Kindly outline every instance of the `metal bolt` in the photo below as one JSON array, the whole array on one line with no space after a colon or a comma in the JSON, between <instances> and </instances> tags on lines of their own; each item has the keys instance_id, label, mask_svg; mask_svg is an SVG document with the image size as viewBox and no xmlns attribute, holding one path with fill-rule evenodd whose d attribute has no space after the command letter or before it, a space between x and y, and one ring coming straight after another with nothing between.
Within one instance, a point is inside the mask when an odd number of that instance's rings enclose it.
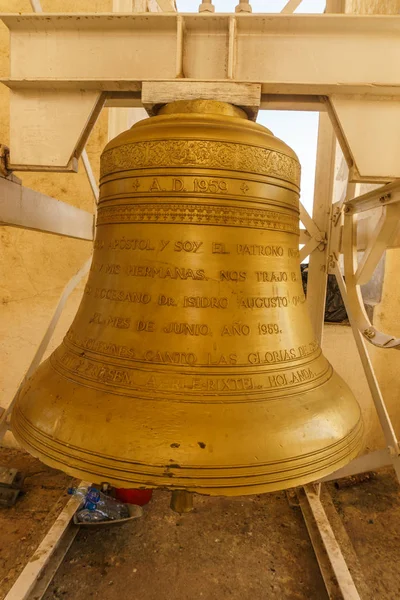
<instances>
[{"instance_id":1,"label":"metal bolt","mask_svg":"<svg viewBox=\"0 0 400 600\"><path fill-rule=\"evenodd\" d=\"M238 5L235 8L235 12L239 13L242 12L252 13L252 8L250 4L244 0L240 0Z\"/></svg>"},{"instance_id":2,"label":"metal bolt","mask_svg":"<svg viewBox=\"0 0 400 600\"><path fill-rule=\"evenodd\" d=\"M380 202L383 203L389 200L390 200L391 196L391 194L389 193L382 195L379 199Z\"/></svg>"},{"instance_id":3,"label":"metal bolt","mask_svg":"<svg viewBox=\"0 0 400 600\"><path fill-rule=\"evenodd\" d=\"M375 337L375 331L371 328L366 328L363 333L366 338L371 339Z\"/></svg>"},{"instance_id":4,"label":"metal bolt","mask_svg":"<svg viewBox=\"0 0 400 600\"><path fill-rule=\"evenodd\" d=\"M215 7L212 3L212 0L203 0L199 7L199 12L215 12Z\"/></svg>"}]
</instances>

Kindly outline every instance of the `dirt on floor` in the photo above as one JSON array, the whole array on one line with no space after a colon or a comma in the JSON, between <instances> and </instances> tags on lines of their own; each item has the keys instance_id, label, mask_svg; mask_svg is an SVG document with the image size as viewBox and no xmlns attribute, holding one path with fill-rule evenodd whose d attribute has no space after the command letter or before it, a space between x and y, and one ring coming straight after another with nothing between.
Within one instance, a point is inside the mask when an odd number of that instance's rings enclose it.
<instances>
[{"instance_id":1,"label":"dirt on floor","mask_svg":"<svg viewBox=\"0 0 400 600\"><path fill-rule=\"evenodd\" d=\"M19 469L26 477L23 486L23 492L18 499L15 506L8 508L0 506L0 599L5 596L57 516L68 499L66 491L71 481L70 477L59 471L47 467L26 453L15 449L0 448L0 466Z\"/></svg>"},{"instance_id":2,"label":"dirt on floor","mask_svg":"<svg viewBox=\"0 0 400 600\"><path fill-rule=\"evenodd\" d=\"M328 487L335 507L341 518L354 549L363 572L373 600L400 600L400 486L392 469L382 469L373 478L360 484L340 489L336 489L332 483Z\"/></svg>"},{"instance_id":3,"label":"dirt on floor","mask_svg":"<svg viewBox=\"0 0 400 600\"><path fill-rule=\"evenodd\" d=\"M256 496L232 498L212 498L195 496L195 510L191 513L179 515L170 510L170 493L155 491L141 519L123 524L90 529L82 528L45 595L43 600L85 600L89 598L147 600L327 600L327 595L300 510L290 506L284 492ZM340 489L329 483L328 489L332 498L336 517L344 526L353 546L373 600L400 600L400 488L392 471L384 470L375 477L363 483ZM26 473L25 492L14 508L0 509L0 599L4 596L67 500L65 492L71 481L70 477L46 467L24 453L14 450L0 449L0 464L16 467Z\"/></svg>"},{"instance_id":4,"label":"dirt on floor","mask_svg":"<svg viewBox=\"0 0 400 600\"><path fill-rule=\"evenodd\" d=\"M237 600L272 599L304 600L312 599L325 600L327 596L302 517L298 509L290 508L284 493L234 498L212 498L195 496L195 511L180 516L169 509L170 493L157 491L146 509L142 519L103 530L90 531L82 529L45 596L46 600L62 599L85 600L96 597L108 600L124 598L150 600Z\"/></svg>"}]
</instances>

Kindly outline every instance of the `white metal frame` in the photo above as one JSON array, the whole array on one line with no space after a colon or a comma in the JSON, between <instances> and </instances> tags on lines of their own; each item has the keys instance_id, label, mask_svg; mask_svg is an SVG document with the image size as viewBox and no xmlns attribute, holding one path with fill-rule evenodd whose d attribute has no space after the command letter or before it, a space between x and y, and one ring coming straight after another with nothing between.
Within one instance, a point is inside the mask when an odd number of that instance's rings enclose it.
<instances>
[{"instance_id":1,"label":"white metal frame","mask_svg":"<svg viewBox=\"0 0 400 600\"><path fill-rule=\"evenodd\" d=\"M62 77L50 78L51 52L40 65L33 56L42 49L40 31L49 32L40 16L8 16L3 19L10 28L14 43L11 57L12 76L3 82L12 89L12 120L21 115L40 90L47 117L66 100L81 106L80 113L75 115L77 124L65 146L57 164L51 164L38 139L42 164L34 163L35 142L29 148L29 136L12 129L17 148L14 166L28 170L75 170L77 158L81 155L96 205L98 200L98 188L84 145L102 106L133 108L143 105L151 115L154 105L174 99L195 97L226 98L243 106L254 119L259 108L276 108L320 111L314 207L312 217L301 205L300 216L305 229L301 233L301 260L309 256L308 306L317 337L322 337L327 276L328 271L335 274L345 303L364 370L388 447L363 456L323 480L329 480L392 464L400 481L399 444L367 352L367 342L384 349L400 348L400 340L376 330L365 313L359 287L371 277L380 257L387 247L399 246L398 225L400 214L400 183L395 181L363 196L352 198L355 193L354 181L389 181L400 175L392 160L389 172L382 171L382 160L375 170L376 148L363 151L352 138L361 120L372 110L380 124L386 124L379 103L386 108L389 97L400 117L400 83L388 65L396 65L400 56L400 36L386 37L399 29L400 21L395 17L376 19L310 16L294 20L293 12L302 0L288 0L281 17L269 15L267 28L251 14L213 15L212 0L203 0L199 10L207 15L146 15L147 26L140 15L115 17L92 15L85 25L101 29L103 53L107 53L122 29L156 27L163 18L160 35L168 35L164 41L176 48L174 64L162 65L164 81L157 80L157 64L153 65L148 81L123 77L124 60L119 61L120 71L110 79L105 62L101 74L93 78L84 60L78 74L68 75L68 64L62 61L61 51L71 63L70 50L81 52L77 39L57 38L57 30L63 30L63 17L77 27L77 15L58 17L59 25L51 14L45 16L53 25L53 42L60 45L58 57ZM25 188L12 176L0 178L0 223L85 239L93 239L93 215ZM322 77L313 78L302 68L294 81L290 61L280 60L277 72L272 61L271 73L248 74L251 62L246 37L252 27L256 29L258 52L262 39L269 38L267 49L275 57L285 51L280 40L301 45L323 64L327 50L340 31L343 57L356 30L362 47L356 60L338 63ZM318 487L305 486L303 516L311 512L317 524L342 596L346 600L355 600L359 597L320 502ZM226 33L227 71L223 72L219 63L208 73L193 72L188 80L174 80L185 72L184 55L204 48L204 18L211 19L206 26L217 33L210 50L218 57L217 46ZM29 376L41 361L68 296L91 266L88 260L66 286L47 330L24 379ZM366 242L356 238L358 213L382 206L382 218ZM350 171L346 197L335 203L335 171L339 141ZM32 585L46 561L41 562L39 571L25 570L6 599L28 598ZM56 523L43 542L48 560L72 513L71 502L62 514L63 526ZM32 26L38 29L32 58L20 69L20 54ZM114 0L114 10L132 10L139 0ZM0 414L0 442L7 428L12 405ZM252 6L243 0L239 0L235 13L249 13ZM377 58L383 39L385 43L385 70ZM344 256L346 283L339 265L340 254ZM386 156L393 150L393 143L379 148ZM36 13L41 12L40 0L30 0ZM328 0L328 4L339 12L340 1ZM365 249L362 260L357 264L357 250ZM342 69L340 83L335 75L335 68ZM79 37L84 38L85 28L80 25ZM24 590L24 596L15 596L15 590ZM301 27L312 33L303 36ZM362 76L367 65L369 77ZM319 41L312 35L318 29ZM356 116L362 106L361 117Z\"/></svg>"}]
</instances>

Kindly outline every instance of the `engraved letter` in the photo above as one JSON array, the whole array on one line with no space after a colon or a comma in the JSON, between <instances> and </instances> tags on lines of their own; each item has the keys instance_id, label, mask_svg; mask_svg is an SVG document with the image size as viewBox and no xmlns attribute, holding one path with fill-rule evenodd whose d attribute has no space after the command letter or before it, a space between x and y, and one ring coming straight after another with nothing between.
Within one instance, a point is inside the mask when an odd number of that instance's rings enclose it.
<instances>
[{"instance_id":1,"label":"engraved letter","mask_svg":"<svg viewBox=\"0 0 400 600\"><path fill-rule=\"evenodd\" d=\"M160 243L161 246L160 251L163 251L170 242L169 241L161 240Z\"/></svg>"},{"instance_id":2,"label":"engraved letter","mask_svg":"<svg viewBox=\"0 0 400 600\"><path fill-rule=\"evenodd\" d=\"M174 178L173 180L172 191L175 192L185 192L187 191L185 187L182 179L178 179Z\"/></svg>"},{"instance_id":3,"label":"engraved letter","mask_svg":"<svg viewBox=\"0 0 400 600\"><path fill-rule=\"evenodd\" d=\"M153 182L149 189L150 192L155 191L163 191L160 186L157 178L155 178L154 177Z\"/></svg>"}]
</instances>

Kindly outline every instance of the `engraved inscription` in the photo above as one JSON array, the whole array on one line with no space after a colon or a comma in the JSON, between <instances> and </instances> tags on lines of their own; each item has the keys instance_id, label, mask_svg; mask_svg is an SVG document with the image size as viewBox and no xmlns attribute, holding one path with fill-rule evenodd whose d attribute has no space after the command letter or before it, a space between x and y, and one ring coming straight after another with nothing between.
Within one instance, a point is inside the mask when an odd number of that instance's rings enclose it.
<instances>
[{"instance_id":1,"label":"engraved inscription","mask_svg":"<svg viewBox=\"0 0 400 600\"><path fill-rule=\"evenodd\" d=\"M121 272L121 265L120 265L113 263L109 263L105 264L96 262L92 262L90 269L91 273L104 273L107 275L119 275Z\"/></svg>"},{"instance_id":2,"label":"engraved inscription","mask_svg":"<svg viewBox=\"0 0 400 600\"><path fill-rule=\"evenodd\" d=\"M104 300L123 302L127 302L144 304L148 304L151 299L151 295L147 293L137 292L122 290L100 288L96 288L94 295L97 298Z\"/></svg>"},{"instance_id":3,"label":"engraved inscription","mask_svg":"<svg viewBox=\"0 0 400 600\"><path fill-rule=\"evenodd\" d=\"M168 240L161 240L160 243L160 251L162 251L169 245L170 241Z\"/></svg>"},{"instance_id":4,"label":"engraved inscription","mask_svg":"<svg viewBox=\"0 0 400 600\"><path fill-rule=\"evenodd\" d=\"M232 373L232 376L194 373L190 374L175 373L172 377L166 373L151 369L132 369L128 365L116 366L111 363L92 359L60 348L50 358L55 369L69 372L69 377L80 377L96 384L117 384L112 393L124 393L116 388L138 389L153 400L152 390L158 390L168 392L191 390L195 395L196 392L213 394L216 392L230 394L234 391L240 395L251 390L262 392L267 389L273 393L278 388L292 387L306 384L312 380L330 377L332 370L328 363L321 365L319 372L314 372L310 366L299 366L289 370L281 371L272 371L263 375L255 373L250 376L243 376L238 373ZM209 366L231 364L236 362L237 356L233 353L228 355L222 354L209 355ZM163 357L165 361L173 360L176 364L185 360L182 355L174 357L165 353ZM148 354L147 359L153 359L157 356L153 354ZM185 397L180 400L185 401Z\"/></svg>"},{"instance_id":5,"label":"engraved inscription","mask_svg":"<svg viewBox=\"0 0 400 600\"><path fill-rule=\"evenodd\" d=\"M166 171L156 177L142 175L138 178L126 177L115 179L110 178L102 183L100 204L109 199L116 197L122 198L127 195L131 197L136 193L141 199L147 196L162 195L175 196L179 195L228 197L227 196L240 198L244 195L259 199L263 204L268 202L269 190L269 182L260 180L252 181L233 178L215 178L210 175L204 175L200 178L187 175L174 177ZM290 205L297 209L298 203L298 196L294 190L277 199L277 202L285 207Z\"/></svg>"},{"instance_id":6,"label":"engraved inscription","mask_svg":"<svg viewBox=\"0 0 400 600\"><path fill-rule=\"evenodd\" d=\"M187 365L192 366L196 364L198 360L196 354L188 352L189 353L173 351L149 350L142 352L138 349L136 349L122 345L86 337L82 339L78 338L70 329L65 338L74 344L85 350L105 354L109 356L134 360L135 359L153 363Z\"/></svg>"},{"instance_id":7,"label":"engraved inscription","mask_svg":"<svg viewBox=\"0 0 400 600\"><path fill-rule=\"evenodd\" d=\"M294 306L305 303L306 302L306 298L304 294L300 294L302 295L296 295L292 297L292 302Z\"/></svg>"},{"instance_id":8,"label":"engraved inscription","mask_svg":"<svg viewBox=\"0 0 400 600\"><path fill-rule=\"evenodd\" d=\"M104 383L117 383L124 384L128 386L132 385L133 380L129 371L122 369L114 368L110 366L97 364L87 360L81 359L68 352L65 352L60 359L61 364L69 370L70 370L83 375L87 378Z\"/></svg>"},{"instance_id":9,"label":"engraved inscription","mask_svg":"<svg viewBox=\"0 0 400 600\"><path fill-rule=\"evenodd\" d=\"M105 316L97 312L90 318L89 323L92 324L96 324L101 325L105 327L111 327L119 329L129 329L131 322L130 318L115 316Z\"/></svg>"},{"instance_id":10,"label":"engraved inscription","mask_svg":"<svg viewBox=\"0 0 400 600\"><path fill-rule=\"evenodd\" d=\"M153 350L146 350L143 355L143 360L147 362L166 364L170 364L187 365L192 366L197 363L197 356L193 353L178 352Z\"/></svg>"},{"instance_id":11,"label":"engraved inscription","mask_svg":"<svg viewBox=\"0 0 400 600\"><path fill-rule=\"evenodd\" d=\"M191 365L198 364L210 364L210 359L207 355L208 363L198 363L198 357L193 353L188 353L171 350L147 349L135 348L89 337L81 338L71 330L66 334L66 339L81 350L85 350L118 358L157 363L162 364L187 364ZM251 365L270 365L288 362L305 358L320 351L317 341L293 348L262 352L253 352L244 357L244 362L238 359L236 364ZM104 316L96 312L90 321L105 326L128 329L131 323L130 319L113 316ZM224 326L225 331L223 335L248 335L249 327L240 323L234 323L230 326ZM218 360L213 354L212 360ZM233 355L229 355L231 361Z\"/></svg>"},{"instance_id":12,"label":"engraved inscription","mask_svg":"<svg viewBox=\"0 0 400 600\"><path fill-rule=\"evenodd\" d=\"M221 336L242 336L242 335L246 336L250 334L250 327L246 324L238 322L234 322L233 324L229 325L223 325L221 332Z\"/></svg>"},{"instance_id":13,"label":"engraved inscription","mask_svg":"<svg viewBox=\"0 0 400 600\"><path fill-rule=\"evenodd\" d=\"M229 271L223 270L221 271L220 272L220 281L225 281L242 282L246 280L247 275L245 271Z\"/></svg>"},{"instance_id":14,"label":"engraved inscription","mask_svg":"<svg viewBox=\"0 0 400 600\"><path fill-rule=\"evenodd\" d=\"M107 274L113 274L117 275L120 274L121 268L122 267L118 264L106 264L104 268L104 272ZM100 271L102 271L102 268L100 268Z\"/></svg>"},{"instance_id":15,"label":"engraved inscription","mask_svg":"<svg viewBox=\"0 0 400 600\"><path fill-rule=\"evenodd\" d=\"M298 258L300 257L300 253L298 248L288 248L288 256L291 258Z\"/></svg>"},{"instance_id":16,"label":"engraved inscription","mask_svg":"<svg viewBox=\"0 0 400 600\"><path fill-rule=\"evenodd\" d=\"M214 179L210 180L206 179L194 179L193 184L193 191L196 192L210 193L214 194L223 193L227 193L228 190L226 181L222 179Z\"/></svg>"},{"instance_id":17,"label":"engraved inscription","mask_svg":"<svg viewBox=\"0 0 400 600\"><path fill-rule=\"evenodd\" d=\"M133 277L145 277L165 279L184 280L206 280L207 278L203 269L194 270L186 268L170 267L152 267L141 265L129 265L127 268L126 274Z\"/></svg>"},{"instance_id":18,"label":"engraved inscription","mask_svg":"<svg viewBox=\"0 0 400 600\"><path fill-rule=\"evenodd\" d=\"M306 357L320 350L318 344L314 341L310 343L311 344L298 346L297 348L293 347L288 349L281 349L273 351L259 352L253 352L248 355L248 362L253 365L282 363Z\"/></svg>"},{"instance_id":19,"label":"engraved inscription","mask_svg":"<svg viewBox=\"0 0 400 600\"><path fill-rule=\"evenodd\" d=\"M275 296L271 297L253 297L239 298L238 303L241 308L259 309L264 308L278 308L287 307L289 303L289 298L285 296Z\"/></svg>"},{"instance_id":20,"label":"engraved inscription","mask_svg":"<svg viewBox=\"0 0 400 600\"><path fill-rule=\"evenodd\" d=\"M254 244L237 244L236 248L237 250L237 254L242 255L260 256L264 256L273 257L271 256L281 257L284 255L284 251L283 247L279 246L269 245L266 246Z\"/></svg>"},{"instance_id":21,"label":"engraved inscription","mask_svg":"<svg viewBox=\"0 0 400 600\"><path fill-rule=\"evenodd\" d=\"M256 277L258 282L284 282L288 281L288 275L286 272L270 271L256 271Z\"/></svg>"},{"instance_id":22,"label":"engraved inscription","mask_svg":"<svg viewBox=\"0 0 400 600\"><path fill-rule=\"evenodd\" d=\"M203 244L203 242L189 241L177 241L174 246L174 251L179 252L183 251L189 253L197 253L200 248Z\"/></svg>"},{"instance_id":23,"label":"engraved inscription","mask_svg":"<svg viewBox=\"0 0 400 600\"><path fill-rule=\"evenodd\" d=\"M157 178L154 178L152 183L149 188L150 193L151 192L156 191L158 192L165 191L167 190L165 188L161 188L159 182Z\"/></svg>"},{"instance_id":24,"label":"engraved inscription","mask_svg":"<svg viewBox=\"0 0 400 600\"><path fill-rule=\"evenodd\" d=\"M152 251L156 249L150 239L128 239L123 237L110 241L108 248L111 250L131 250Z\"/></svg>"},{"instance_id":25,"label":"engraved inscription","mask_svg":"<svg viewBox=\"0 0 400 600\"><path fill-rule=\"evenodd\" d=\"M304 368L293 371L288 374L284 374L273 376L269 376L269 382L271 387L282 387L295 384L306 382L314 379L316 375L310 368Z\"/></svg>"},{"instance_id":26,"label":"engraved inscription","mask_svg":"<svg viewBox=\"0 0 400 600\"><path fill-rule=\"evenodd\" d=\"M183 304L184 307L201 308L218 308L223 309L227 308L228 304L228 299L225 297L212 297L190 296L192 297L185 296Z\"/></svg>"},{"instance_id":27,"label":"engraved inscription","mask_svg":"<svg viewBox=\"0 0 400 600\"><path fill-rule=\"evenodd\" d=\"M182 179L178 178L173 178L172 181L172 191L175 192L187 192L187 190L185 187L184 182Z\"/></svg>"},{"instance_id":28,"label":"engraved inscription","mask_svg":"<svg viewBox=\"0 0 400 600\"><path fill-rule=\"evenodd\" d=\"M161 306L177 306L177 301L172 297L167 296L162 294L160 294L158 298L158 304Z\"/></svg>"},{"instance_id":29,"label":"engraved inscription","mask_svg":"<svg viewBox=\"0 0 400 600\"><path fill-rule=\"evenodd\" d=\"M212 253L215 254L230 254L230 253L226 248L224 243L212 242Z\"/></svg>"},{"instance_id":30,"label":"engraved inscription","mask_svg":"<svg viewBox=\"0 0 400 600\"><path fill-rule=\"evenodd\" d=\"M192 386L193 391L200 391L227 392L246 391L258 389L262 386L256 385L251 377L246 377L244 378L231 378L211 379L193 378L192 382L193 388Z\"/></svg>"},{"instance_id":31,"label":"engraved inscription","mask_svg":"<svg viewBox=\"0 0 400 600\"><path fill-rule=\"evenodd\" d=\"M228 355L220 354L214 356L209 353L208 352L207 360L207 364L216 366L217 365L236 365L237 363L237 356L234 352Z\"/></svg>"},{"instance_id":32,"label":"engraved inscription","mask_svg":"<svg viewBox=\"0 0 400 600\"><path fill-rule=\"evenodd\" d=\"M86 350L100 353L115 357L133 359L137 356L137 352L132 348L122 345L86 337L87 338L79 339L70 329L65 338L74 344ZM130 322L130 318L126 320Z\"/></svg>"},{"instance_id":33,"label":"engraved inscription","mask_svg":"<svg viewBox=\"0 0 400 600\"><path fill-rule=\"evenodd\" d=\"M205 336L211 333L210 327L206 324L192 324L186 323L170 322L162 329L166 333L171 333L183 335L200 336Z\"/></svg>"},{"instance_id":34,"label":"engraved inscription","mask_svg":"<svg viewBox=\"0 0 400 600\"><path fill-rule=\"evenodd\" d=\"M136 326L136 330L139 331L154 332L155 330L155 323L152 321L141 321L141 320L137 322Z\"/></svg>"},{"instance_id":35,"label":"engraved inscription","mask_svg":"<svg viewBox=\"0 0 400 600\"><path fill-rule=\"evenodd\" d=\"M258 331L260 335L270 335L282 333L282 331L277 324L270 324L272 323L266 324L262 323L258 323Z\"/></svg>"}]
</instances>

